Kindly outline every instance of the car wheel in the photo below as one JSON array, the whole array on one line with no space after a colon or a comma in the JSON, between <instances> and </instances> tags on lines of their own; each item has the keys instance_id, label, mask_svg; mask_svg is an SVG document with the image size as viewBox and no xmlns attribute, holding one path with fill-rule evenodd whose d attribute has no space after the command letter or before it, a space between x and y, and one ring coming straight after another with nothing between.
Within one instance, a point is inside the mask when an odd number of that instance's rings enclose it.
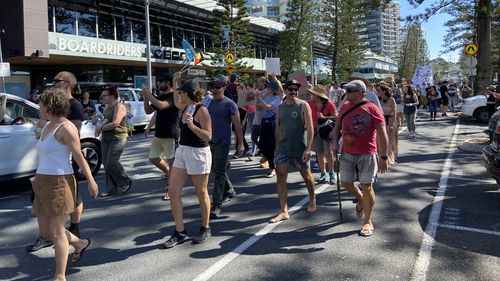
<instances>
[{"instance_id":1,"label":"car wheel","mask_svg":"<svg viewBox=\"0 0 500 281\"><path fill-rule=\"evenodd\" d=\"M483 123L487 123L490 118L490 114L487 108L480 108L475 112L474 116L479 122Z\"/></svg>"},{"instance_id":2,"label":"car wheel","mask_svg":"<svg viewBox=\"0 0 500 281\"><path fill-rule=\"evenodd\" d=\"M96 175L98 172L102 164L101 151L100 147L96 144L92 142L83 142L82 141L81 146L82 153L88 164L92 173L92 175ZM85 177L81 170L81 168L80 170L76 164L75 174L79 180L85 179Z\"/></svg>"}]
</instances>

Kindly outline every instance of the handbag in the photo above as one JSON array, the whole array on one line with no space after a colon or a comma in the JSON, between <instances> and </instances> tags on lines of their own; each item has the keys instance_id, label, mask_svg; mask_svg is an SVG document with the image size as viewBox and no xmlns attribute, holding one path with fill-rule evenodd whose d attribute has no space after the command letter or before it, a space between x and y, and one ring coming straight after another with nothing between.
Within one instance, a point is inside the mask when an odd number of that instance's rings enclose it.
<instances>
[{"instance_id":1,"label":"handbag","mask_svg":"<svg viewBox=\"0 0 500 281\"><path fill-rule=\"evenodd\" d=\"M327 140L330 138L329 136L334 127L335 123L330 119L326 119L322 124L318 124L317 132L321 138Z\"/></svg>"}]
</instances>

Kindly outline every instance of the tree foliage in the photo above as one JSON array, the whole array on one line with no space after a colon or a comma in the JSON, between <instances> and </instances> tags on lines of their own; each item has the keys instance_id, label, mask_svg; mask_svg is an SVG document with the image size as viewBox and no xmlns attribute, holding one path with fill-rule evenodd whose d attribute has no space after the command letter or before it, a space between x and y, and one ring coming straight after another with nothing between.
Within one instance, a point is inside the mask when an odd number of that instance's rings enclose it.
<instances>
[{"instance_id":1,"label":"tree foliage","mask_svg":"<svg viewBox=\"0 0 500 281\"><path fill-rule=\"evenodd\" d=\"M400 79L404 77L408 78L412 77L417 66L427 64L429 59L429 53L427 43L424 37L424 34L420 23L415 21L407 23L403 30L403 40L401 46L401 51L399 63L398 68L398 78Z\"/></svg>"},{"instance_id":2,"label":"tree foliage","mask_svg":"<svg viewBox=\"0 0 500 281\"><path fill-rule=\"evenodd\" d=\"M209 52L214 53L211 57L212 65L216 69L212 69L213 74L218 73L226 74L224 67L226 66L225 60L225 56L228 51L236 53L236 60L234 64L237 71L250 67L240 59L247 57L254 57L255 51L253 45L253 37L249 29L250 24L249 22L245 0L218 0L219 7L213 11L213 21L214 33L210 36L214 46L209 48ZM223 26L229 27L229 40L224 40L223 33Z\"/></svg>"},{"instance_id":3,"label":"tree foliage","mask_svg":"<svg viewBox=\"0 0 500 281\"><path fill-rule=\"evenodd\" d=\"M291 0L288 2L287 13L287 17L284 22L285 26L285 30L280 33L279 38L279 55L281 62L281 68L282 74L285 78L291 73L295 71L304 69L310 58L310 49L314 39L314 25L316 21L315 4L313 1L307 0Z\"/></svg>"},{"instance_id":4,"label":"tree foliage","mask_svg":"<svg viewBox=\"0 0 500 281\"><path fill-rule=\"evenodd\" d=\"M333 79L346 79L354 72L363 58L363 54L366 49L366 46L360 37L362 28L364 27L364 19L365 3L361 0L353 0L349 1L343 0L324 0L322 7L321 18L323 23L322 28L323 33L322 36L326 41L328 46L327 50L330 55L330 68Z\"/></svg>"}]
</instances>

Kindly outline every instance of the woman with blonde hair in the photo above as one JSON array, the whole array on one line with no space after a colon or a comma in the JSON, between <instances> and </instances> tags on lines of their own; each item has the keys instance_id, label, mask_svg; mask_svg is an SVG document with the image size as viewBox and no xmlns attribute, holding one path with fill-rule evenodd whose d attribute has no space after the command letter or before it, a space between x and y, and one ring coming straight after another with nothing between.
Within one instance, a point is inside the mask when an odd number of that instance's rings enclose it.
<instances>
[{"instance_id":1,"label":"woman with blonde hair","mask_svg":"<svg viewBox=\"0 0 500 281\"><path fill-rule=\"evenodd\" d=\"M75 263L80 259L91 243L90 239L80 239L64 228L68 217L76 208L76 192L77 183L75 179L71 159L71 155L87 179L88 189L93 198L97 198L98 188L88 165L81 152L78 130L72 122L65 117L69 112L70 105L69 100L64 91L58 88L49 88L44 91L40 98L40 111L43 117L48 120L43 128L39 139L36 145L38 150L38 165L35 177L32 183L35 196L32 211L37 217L41 233L48 233L55 246L55 252L56 268L54 280L65 280L68 251L68 243L75 248L71 261Z\"/></svg>"}]
</instances>

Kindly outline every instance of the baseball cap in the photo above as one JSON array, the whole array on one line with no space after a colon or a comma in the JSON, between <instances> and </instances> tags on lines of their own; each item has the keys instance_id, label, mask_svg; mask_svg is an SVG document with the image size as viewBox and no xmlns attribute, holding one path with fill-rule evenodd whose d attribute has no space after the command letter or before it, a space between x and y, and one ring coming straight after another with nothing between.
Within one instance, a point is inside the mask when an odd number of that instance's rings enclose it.
<instances>
[{"instance_id":1,"label":"baseball cap","mask_svg":"<svg viewBox=\"0 0 500 281\"><path fill-rule=\"evenodd\" d=\"M237 79L239 76L235 73L234 73L230 75L230 79Z\"/></svg>"},{"instance_id":2,"label":"baseball cap","mask_svg":"<svg viewBox=\"0 0 500 281\"><path fill-rule=\"evenodd\" d=\"M293 85L294 86L301 87L300 81L299 83L297 80L293 79L291 80L289 80L285 82L285 88L289 88L288 87Z\"/></svg>"},{"instance_id":3,"label":"baseball cap","mask_svg":"<svg viewBox=\"0 0 500 281\"><path fill-rule=\"evenodd\" d=\"M367 88L364 82L360 80L352 80L344 85L343 88L347 90L354 91L361 91L364 93L366 93Z\"/></svg>"},{"instance_id":4,"label":"baseball cap","mask_svg":"<svg viewBox=\"0 0 500 281\"><path fill-rule=\"evenodd\" d=\"M226 76L219 74L215 76L213 81L212 83L213 87L217 88L224 87L227 85L227 80Z\"/></svg>"}]
</instances>

